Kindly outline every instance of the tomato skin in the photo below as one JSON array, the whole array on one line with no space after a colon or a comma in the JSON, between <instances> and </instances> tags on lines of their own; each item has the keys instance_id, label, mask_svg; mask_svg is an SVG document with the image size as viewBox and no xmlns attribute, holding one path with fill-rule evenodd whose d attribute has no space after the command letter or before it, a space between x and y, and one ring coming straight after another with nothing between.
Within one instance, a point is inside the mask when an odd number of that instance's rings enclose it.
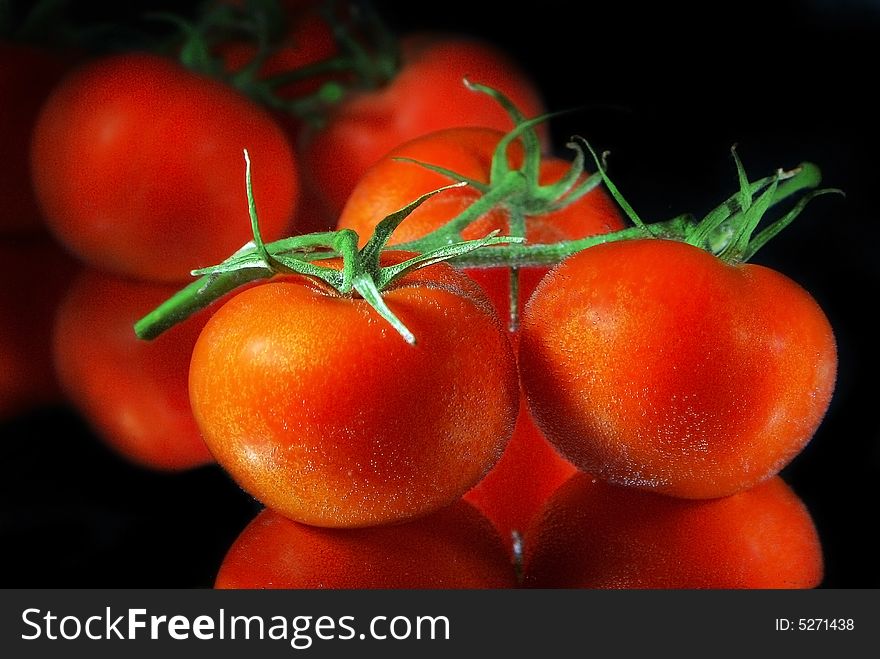
<instances>
[{"instance_id":1,"label":"tomato skin","mask_svg":"<svg viewBox=\"0 0 880 659\"><path fill-rule=\"evenodd\" d=\"M396 77L383 88L356 94L336 108L323 127L306 136L302 153L306 180L323 200L332 216L338 217L349 195L368 168L393 148L406 141L442 129L463 126L482 126L508 131L513 127L511 120L500 106L486 95L469 91L462 82L465 77L501 91L529 118L544 113L543 105L535 88L505 55L490 45L460 37L445 37L427 34L412 34L401 39L402 64Z\"/></svg>"},{"instance_id":2,"label":"tomato skin","mask_svg":"<svg viewBox=\"0 0 880 659\"><path fill-rule=\"evenodd\" d=\"M778 475L737 495L709 500L688 500L607 484L588 474L576 474L554 494L524 539L524 586L533 588L788 589L817 587L823 579L822 546L807 508Z\"/></svg>"},{"instance_id":3,"label":"tomato skin","mask_svg":"<svg viewBox=\"0 0 880 659\"><path fill-rule=\"evenodd\" d=\"M334 295L297 276L246 290L221 307L205 327L195 347L190 369L190 398L195 415L212 454L240 485L268 507L298 521L321 526L363 526L396 522L431 512L462 496L497 461L512 431L519 399L513 352L501 325L474 283L448 266L441 264L402 277L383 295L388 306L417 337L417 345L408 345L364 300Z\"/></svg>"},{"instance_id":4,"label":"tomato skin","mask_svg":"<svg viewBox=\"0 0 880 659\"><path fill-rule=\"evenodd\" d=\"M7 238L0 242L0 369L0 419L6 419L39 406L61 402L62 394L57 382L51 356L51 329L57 306L65 294L71 277L76 271L76 264L56 243L41 235L27 237Z\"/></svg>"},{"instance_id":5,"label":"tomato skin","mask_svg":"<svg viewBox=\"0 0 880 659\"><path fill-rule=\"evenodd\" d=\"M0 181L0 198L3 202L0 212L0 233L7 234L29 233L45 229L45 224L35 196L28 166L30 140L40 108L54 86L70 68L73 55L0 40L0 98L5 99L0 105L0 153L4 153Z\"/></svg>"},{"instance_id":6,"label":"tomato skin","mask_svg":"<svg viewBox=\"0 0 880 659\"><path fill-rule=\"evenodd\" d=\"M378 223L387 215L403 207L420 196L450 184L450 180L417 164L395 160L404 157L449 169L468 178L484 183L488 183L493 152L503 136L501 131L489 128L466 127L437 131L402 144L383 157L366 172L352 193L339 219L338 227L357 230L361 244L365 243ZM611 198L600 189L595 189L579 200L559 211L526 218L526 237L530 243L547 243L605 233L624 228L624 223ZM444 191L427 200L408 217L392 235L389 244L398 244L417 239L442 226L459 214L480 196L471 186ZM467 270L468 274L479 283L502 318L509 316L509 273L503 268ZM507 211L498 209L486 214L463 232L464 239L479 239L496 229L508 233ZM549 267L521 268L519 296L521 308ZM569 163L560 159L545 156L540 173L541 184L558 181L568 169ZM523 156L520 143L516 142L509 148L509 162L512 167L519 167Z\"/></svg>"},{"instance_id":7,"label":"tomato skin","mask_svg":"<svg viewBox=\"0 0 880 659\"><path fill-rule=\"evenodd\" d=\"M185 470L214 462L192 417L188 395L188 374L190 355L209 312L202 312L150 342L139 339L134 333L133 323L176 292L174 286L126 280L94 270L83 270L72 285L58 312L54 328L54 355L58 376L68 397L109 447L128 460L147 468L168 471Z\"/></svg>"},{"instance_id":8,"label":"tomato skin","mask_svg":"<svg viewBox=\"0 0 880 659\"><path fill-rule=\"evenodd\" d=\"M509 550L513 551L513 537L514 531L521 537L552 493L577 471L575 467L556 452L543 436L535 425L523 398L513 434L499 461L481 481L464 495L464 500L472 504L493 522Z\"/></svg>"},{"instance_id":9,"label":"tomato skin","mask_svg":"<svg viewBox=\"0 0 880 659\"><path fill-rule=\"evenodd\" d=\"M579 468L609 481L688 498L718 497L741 491L777 473L809 442L828 408L836 375L836 348L832 329L821 309L806 291L780 273L755 264L730 265L704 251L683 243L656 239L625 241L590 248L564 261L545 278L527 304L521 327L519 353L521 379L533 416L548 439Z\"/></svg>"},{"instance_id":10,"label":"tomato skin","mask_svg":"<svg viewBox=\"0 0 880 659\"><path fill-rule=\"evenodd\" d=\"M269 241L285 234L295 208L298 190L296 159L283 132L271 116L223 84L190 73L172 61L148 54L126 54L103 58L78 69L64 79L46 102L36 125L30 158L37 195L53 233L88 264L122 275L153 281L188 281L191 269L217 264L251 238L245 193L243 149L248 148L253 165L253 185L264 236Z\"/></svg>"},{"instance_id":11,"label":"tomato skin","mask_svg":"<svg viewBox=\"0 0 880 659\"><path fill-rule=\"evenodd\" d=\"M241 534L227 553L216 579L215 588L230 589L460 589L514 588L515 574L499 537L489 522L473 507L461 500L433 513L402 524L354 529L327 529L296 523L268 509L260 513Z\"/></svg>"}]
</instances>

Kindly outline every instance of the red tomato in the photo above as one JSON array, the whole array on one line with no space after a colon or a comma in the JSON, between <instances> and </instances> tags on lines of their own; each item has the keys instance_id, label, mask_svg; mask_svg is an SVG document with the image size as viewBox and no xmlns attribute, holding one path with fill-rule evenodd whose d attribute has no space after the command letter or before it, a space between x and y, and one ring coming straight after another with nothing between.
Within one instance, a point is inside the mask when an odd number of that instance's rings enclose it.
<instances>
[{"instance_id":1,"label":"red tomato","mask_svg":"<svg viewBox=\"0 0 880 659\"><path fill-rule=\"evenodd\" d=\"M189 72L172 61L143 53L112 56L82 67L64 79L44 106L35 130L32 152L32 167L38 198L54 233L89 264L120 274L157 281L188 281L190 269L216 264L251 239L245 192L243 149L248 148L253 165L253 186L265 239L277 239L286 231L294 211L298 188L296 162L284 133L270 115L228 87Z\"/></svg>"},{"instance_id":2,"label":"red tomato","mask_svg":"<svg viewBox=\"0 0 880 659\"><path fill-rule=\"evenodd\" d=\"M227 553L216 579L215 587L227 589L460 589L511 588L515 586L515 574L499 537L488 521L467 503L460 501L434 513L403 524L356 529L336 529L320 528L294 522L270 510L261 512L242 533Z\"/></svg>"},{"instance_id":3,"label":"red tomato","mask_svg":"<svg viewBox=\"0 0 880 659\"><path fill-rule=\"evenodd\" d=\"M447 506L474 485L498 459L512 431L519 399L514 356L505 332L477 286L447 265L438 264L400 278L383 295L388 306L418 338L415 346L409 344L361 298L339 296L299 276L246 290L221 307L207 324L194 349L190 373L190 397L195 416L212 453L239 484L267 506L297 521L322 526L364 526L401 521Z\"/></svg>"},{"instance_id":4,"label":"red tomato","mask_svg":"<svg viewBox=\"0 0 880 659\"><path fill-rule=\"evenodd\" d=\"M0 151L3 155L3 164L0 170L0 197L3 201L0 211L0 232L5 234L27 232L45 228L45 224L35 198L29 170L27 166L31 137L39 110L53 87L70 67L70 53L62 53L20 44L0 41L0 99L4 99L0 104Z\"/></svg>"},{"instance_id":5,"label":"red tomato","mask_svg":"<svg viewBox=\"0 0 880 659\"><path fill-rule=\"evenodd\" d=\"M803 503L778 476L750 490L728 497L700 501L675 498L606 484L587 474L577 474L553 495L536 524L528 530L524 543L524 586L534 588L789 589L818 587L823 577L822 549L813 521Z\"/></svg>"},{"instance_id":6,"label":"red tomato","mask_svg":"<svg viewBox=\"0 0 880 659\"><path fill-rule=\"evenodd\" d=\"M387 215L403 207L420 196L450 183L449 179L416 164L397 160L404 157L445 168L476 181L488 183L493 151L504 134L489 128L454 128L429 134L399 146L382 158L367 171L353 191L340 217L338 227L353 229L359 233L361 244L365 243L378 223ZM560 211L526 218L527 238L530 243L547 243L605 233L623 228L624 224L611 198L600 189L596 189ZM447 223L475 201L481 194L471 186L443 191L427 200L404 221L391 237L389 244L398 244L419 238ZM509 273L502 268L468 270L468 274L481 284L501 317L509 316ZM466 239L482 238L495 229L508 234L508 214L502 208L485 215L463 232ZM535 267L520 270L520 304L524 303L549 268ZM544 157L540 177L542 185L558 181L571 165L562 159ZM522 159L521 145L516 141L509 150L511 167L519 167Z\"/></svg>"},{"instance_id":7,"label":"red tomato","mask_svg":"<svg viewBox=\"0 0 880 659\"><path fill-rule=\"evenodd\" d=\"M338 51L332 28L320 14L316 3L296 3L288 9L289 25L285 36L275 52L264 62L260 72L261 77L269 77L299 70L335 56ZM225 43L220 46L219 53L227 70L236 72L241 70L253 60L258 50L254 43L243 41ZM316 91L324 80L320 77L310 77L281 87L275 90L280 98L293 98ZM288 113L282 119L293 122L290 125L299 130L303 126Z\"/></svg>"},{"instance_id":8,"label":"red tomato","mask_svg":"<svg viewBox=\"0 0 880 659\"><path fill-rule=\"evenodd\" d=\"M506 56L490 45L462 38L444 38L426 35L412 35L401 40L402 64L396 77L382 89L359 93L344 102L330 114L325 125L307 137L303 151L305 180L324 201L333 217L338 216L359 179L373 163L397 145L419 136L442 129L460 126L485 126L506 131L512 128L511 120L501 106L485 95L469 91L462 82L465 77L498 90L508 96L527 117L538 116L545 110L534 87Z\"/></svg>"},{"instance_id":9,"label":"red tomato","mask_svg":"<svg viewBox=\"0 0 880 659\"><path fill-rule=\"evenodd\" d=\"M613 482L691 498L718 497L746 489L778 472L810 441L830 402L836 374L836 348L831 326L819 306L802 288L776 271L755 264L731 265L696 247L673 241L650 239L611 243L587 249L564 261L543 280L526 307L520 333L519 359L521 379L532 413L547 438L579 468Z\"/></svg>"},{"instance_id":10,"label":"red tomato","mask_svg":"<svg viewBox=\"0 0 880 659\"><path fill-rule=\"evenodd\" d=\"M75 262L54 243L43 237L7 239L0 242L0 368L0 419L5 419L37 406L61 401L61 394L55 376L51 355L51 328L56 309L68 286L69 279L75 271Z\"/></svg>"},{"instance_id":11,"label":"red tomato","mask_svg":"<svg viewBox=\"0 0 880 659\"><path fill-rule=\"evenodd\" d=\"M206 311L173 328L152 342L139 340L133 332L133 323L172 295L176 288L172 286L130 281L96 271L84 271L76 280L59 310L54 330L54 352L59 378L69 398L111 448L126 458L140 465L160 470L182 470L213 462L191 413L188 396L188 373L190 356L198 335L207 319Z\"/></svg>"},{"instance_id":12,"label":"red tomato","mask_svg":"<svg viewBox=\"0 0 880 659\"><path fill-rule=\"evenodd\" d=\"M523 399L513 434L501 458L489 473L473 488L464 495L464 499L478 508L495 525L509 550L513 550L512 538L515 531L521 537L544 504L557 488L576 472L576 468L556 452L536 427Z\"/></svg>"}]
</instances>

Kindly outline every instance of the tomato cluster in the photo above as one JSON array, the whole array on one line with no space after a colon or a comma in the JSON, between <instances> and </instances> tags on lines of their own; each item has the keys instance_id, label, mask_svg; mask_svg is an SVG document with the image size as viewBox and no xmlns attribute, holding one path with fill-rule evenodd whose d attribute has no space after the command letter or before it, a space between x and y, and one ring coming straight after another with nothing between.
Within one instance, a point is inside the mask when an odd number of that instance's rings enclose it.
<instances>
[{"instance_id":1,"label":"tomato cluster","mask_svg":"<svg viewBox=\"0 0 880 659\"><path fill-rule=\"evenodd\" d=\"M831 401L837 361L833 330L810 294L776 271L743 263L756 248L748 241L762 210L782 199L782 177L744 186L726 215L696 226L684 221L646 228L621 199L596 158L595 175L583 170L588 149L576 143L574 163L549 154L539 91L501 51L470 39L419 34L396 40L391 50L350 12L322 13L314 2L270 3L285 16L276 49L267 53L239 33L215 38L217 25L253 6L218 0L208 18L173 49L188 66L166 54L136 52L55 60L1 143L30 165L23 182L3 179L20 196L7 223L12 270L25 281L1 305L17 308L30 276L14 261L36 248L20 233L36 223L48 231L40 240L63 254L25 257L58 267L59 291L29 324L52 330L46 337L9 323L0 414L45 401L56 385L114 451L148 470L177 471L215 463L266 509L240 535L220 568L215 585L226 588L814 587L822 580L822 550L808 512L777 475L810 441ZM139 340L131 326L153 316L174 327L151 342ZM368 68L348 67L352 39L367 38ZM21 70L43 62L46 53L6 55ZM162 301L195 300L180 316ZM175 295L194 270L203 279ZM223 304L210 304L222 286Z\"/></svg>"}]
</instances>

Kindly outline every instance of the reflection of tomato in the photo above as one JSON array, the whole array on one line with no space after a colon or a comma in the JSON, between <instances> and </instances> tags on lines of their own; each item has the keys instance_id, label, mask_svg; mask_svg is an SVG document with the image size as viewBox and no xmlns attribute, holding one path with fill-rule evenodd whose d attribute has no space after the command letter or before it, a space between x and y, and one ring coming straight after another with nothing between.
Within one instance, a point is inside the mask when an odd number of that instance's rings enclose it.
<instances>
[{"instance_id":1,"label":"reflection of tomato","mask_svg":"<svg viewBox=\"0 0 880 659\"><path fill-rule=\"evenodd\" d=\"M165 470L185 469L213 462L192 416L188 396L188 371L191 352L207 317L205 312L175 327L152 342L139 340L133 332L133 323L174 293L174 287L129 281L95 271L87 271L78 277L60 309L55 327L55 357L60 380L69 397L109 446L130 460L145 466Z\"/></svg>"},{"instance_id":2,"label":"reflection of tomato","mask_svg":"<svg viewBox=\"0 0 880 659\"><path fill-rule=\"evenodd\" d=\"M473 488L464 495L464 499L475 506L492 521L508 547L512 550L512 539L514 530L521 536L544 503L557 488L576 472L575 467L556 452L541 434L532 421L524 400L522 401L514 432L501 458L489 473Z\"/></svg>"},{"instance_id":3,"label":"reflection of tomato","mask_svg":"<svg viewBox=\"0 0 880 659\"><path fill-rule=\"evenodd\" d=\"M243 149L248 148L253 165L253 186L265 238L276 239L286 230L294 211L298 185L296 165L290 146L281 128L266 112L221 83L190 73L174 62L146 54L126 54L100 59L73 72L57 87L42 110L34 134L32 161L36 192L52 231L88 263L118 273L151 280L187 281L191 269L217 264L251 238L245 193Z\"/></svg>"},{"instance_id":4,"label":"reflection of tomato","mask_svg":"<svg viewBox=\"0 0 880 659\"><path fill-rule=\"evenodd\" d=\"M299 70L337 55L337 49L332 29L315 6L296 6L288 9L287 14L289 24L281 42L275 45L275 51L266 60L260 70L260 76L265 78ZM235 72L240 71L252 61L258 50L255 44L245 41L230 41L219 46L219 54L227 70ZM275 90L279 98L292 98L316 91L322 82L320 78L310 77L281 87ZM286 113L285 117L290 121L293 115ZM295 125L301 129L300 122L293 120ZM293 3L311 5L316 3Z\"/></svg>"},{"instance_id":5,"label":"reflection of tomato","mask_svg":"<svg viewBox=\"0 0 880 659\"><path fill-rule=\"evenodd\" d=\"M40 109L50 91L70 66L70 55L25 45L0 41L0 100L0 154L4 154L0 166L0 233L31 231L45 226L35 199L28 166L31 135Z\"/></svg>"},{"instance_id":6,"label":"reflection of tomato","mask_svg":"<svg viewBox=\"0 0 880 659\"><path fill-rule=\"evenodd\" d=\"M265 510L252 521L229 550L219 571L215 584L216 588L347 589L397 589L512 588L515 584L513 568L497 534L488 521L467 503L460 501L431 514L403 524L355 529L331 529L314 527L291 521L270 510Z\"/></svg>"},{"instance_id":7,"label":"reflection of tomato","mask_svg":"<svg viewBox=\"0 0 880 659\"><path fill-rule=\"evenodd\" d=\"M821 309L805 291L780 273L754 264L729 264L701 249L675 241L652 239L617 242L594 247L568 258L542 281L523 313L519 351L520 374L533 416L547 438L580 469L614 482L692 498L707 498L730 494L748 488L778 472L808 443L827 409L835 382L836 352L833 332Z\"/></svg>"},{"instance_id":8,"label":"reflection of tomato","mask_svg":"<svg viewBox=\"0 0 880 659\"><path fill-rule=\"evenodd\" d=\"M323 199L332 215L336 218L359 179L371 165L393 148L416 137L442 129L461 126L484 126L506 131L513 127L511 121L501 106L486 96L468 90L462 83L464 77L494 88L507 95L527 117L537 116L544 111L535 89L505 56L490 45L462 38L443 38L425 35L412 35L402 40L402 64L395 78L381 89L361 92L346 100L329 115L325 125L307 137L303 154L306 179Z\"/></svg>"},{"instance_id":9,"label":"reflection of tomato","mask_svg":"<svg viewBox=\"0 0 880 659\"><path fill-rule=\"evenodd\" d=\"M527 532L524 542L524 585L532 588L716 588L812 588L821 582L823 571L822 549L812 519L802 502L778 476L752 489L732 496L709 500L687 500L606 484L587 474L576 474L552 496L536 524Z\"/></svg>"},{"instance_id":10,"label":"reflection of tomato","mask_svg":"<svg viewBox=\"0 0 880 659\"><path fill-rule=\"evenodd\" d=\"M414 334L418 344L410 345L362 299L337 295L300 276L272 282L242 292L219 309L205 327L195 347L190 369L190 396L193 410L212 453L235 480L264 504L297 521L323 526L362 526L400 521L444 507L470 488L495 464L513 428L519 397L514 359L507 336L476 284L445 264L437 264L399 278L382 294L387 305Z\"/></svg>"},{"instance_id":11,"label":"reflection of tomato","mask_svg":"<svg viewBox=\"0 0 880 659\"><path fill-rule=\"evenodd\" d=\"M61 398L51 358L51 329L56 309L68 286L69 279L75 271L75 262L54 243L43 237L25 238L6 238L0 244L0 351L0 419L4 419L39 405L57 402Z\"/></svg>"}]
</instances>

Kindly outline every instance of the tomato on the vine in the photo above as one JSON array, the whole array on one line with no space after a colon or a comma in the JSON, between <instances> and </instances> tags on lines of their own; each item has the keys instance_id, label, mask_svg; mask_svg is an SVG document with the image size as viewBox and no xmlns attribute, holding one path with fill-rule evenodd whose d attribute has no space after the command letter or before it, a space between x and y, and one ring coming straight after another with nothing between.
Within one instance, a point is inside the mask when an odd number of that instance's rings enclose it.
<instances>
[{"instance_id":1,"label":"tomato on the vine","mask_svg":"<svg viewBox=\"0 0 880 659\"><path fill-rule=\"evenodd\" d=\"M511 120L500 106L468 90L462 82L465 77L496 89L506 95L528 117L543 113L543 105L535 88L507 56L490 45L469 39L420 34L404 37L401 41L401 64L394 78L380 89L355 92L329 113L324 124L306 135L302 155L305 175L304 180L324 202L331 216L337 218L349 195L369 167L392 149L406 141L442 129L463 126L482 126L503 130L511 128Z\"/></svg>"},{"instance_id":2,"label":"tomato on the vine","mask_svg":"<svg viewBox=\"0 0 880 659\"><path fill-rule=\"evenodd\" d=\"M695 589L772 588L779 589L812 588L819 585L823 576L823 557L821 544L808 509L780 477L775 477L751 489L732 496L708 500L688 500L607 484L588 474L576 474L553 495L524 539L524 586L535 588L628 588Z\"/></svg>"},{"instance_id":3,"label":"tomato on the vine","mask_svg":"<svg viewBox=\"0 0 880 659\"><path fill-rule=\"evenodd\" d=\"M488 183L494 150L505 134L492 128L466 127L436 131L402 144L384 156L367 171L354 189L339 218L338 228L354 229L364 243L383 218L420 196L450 183L448 178L419 164L400 159L406 158L446 169L481 183ZM526 216L526 238L529 243L549 243L611 232L625 227L613 200L602 190L596 189L559 210ZM445 190L433 196L412 212L391 236L389 245L401 244L419 238L444 225L475 202L482 194L471 186ZM506 318L509 312L509 272L503 268L473 268L466 271L486 292L501 317ZM464 230L462 237L466 239L480 238L495 230L508 234L509 212L502 206L488 212ZM521 307L549 268L538 266L519 269L519 301ZM544 184L557 182L572 164L560 158L546 157L541 160L539 183ZM516 140L509 147L508 160L512 168L519 168L523 158L522 144Z\"/></svg>"},{"instance_id":4,"label":"tomato on the vine","mask_svg":"<svg viewBox=\"0 0 880 659\"><path fill-rule=\"evenodd\" d=\"M495 529L474 507L461 500L436 512L402 524L354 529L321 528L294 522L271 510L264 510L244 530L227 553L215 581L215 588L282 589L464 589L511 588L515 586L514 569Z\"/></svg>"},{"instance_id":5,"label":"tomato on the vine","mask_svg":"<svg viewBox=\"0 0 880 659\"><path fill-rule=\"evenodd\" d=\"M66 77L47 100L36 125L32 148L32 167L37 196L52 230L60 240L89 264L126 276L159 281L186 281L192 268L214 265L249 240L243 174L243 149L248 149L254 163L253 186L260 203L261 221L266 238L279 238L287 229L295 209L298 189L297 166L293 151L281 128L267 112L222 83L190 72L175 62L154 55L133 53L106 57L79 68Z\"/></svg>"},{"instance_id":6,"label":"tomato on the vine","mask_svg":"<svg viewBox=\"0 0 880 659\"><path fill-rule=\"evenodd\" d=\"M412 140L391 151L368 170L352 193L339 220L339 228L355 229L363 242L382 218L419 196L449 183L445 176L413 162L399 160L407 158L449 170L480 183L488 183L495 150L504 134L491 128L466 127L442 130ZM496 525L508 543L513 531L523 532L529 521L548 495L574 472L574 467L547 444L535 426L527 410L523 409L508 447L498 464L466 497L483 511ZM548 243L606 233L623 228L623 221L613 201L603 190L595 189L561 209L525 216L526 236L529 243ZM392 235L389 243L398 244L417 239L442 226L475 202L482 194L471 186L443 190L414 210ZM481 285L501 318L509 316L510 274L506 268L471 268L464 271ZM463 239L477 239L496 229L507 234L510 212L502 205L479 218L463 231ZM545 266L532 266L519 269L519 306L523 305L549 268ZM560 158L545 157L541 160L539 183L546 184L557 182L568 170L572 164ZM519 168L523 158L522 144L515 140L508 149L508 160L511 168Z\"/></svg>"},{"instance_id":7,"label":"tomato on the vine","mask_svg":"<svg viewBox=\"0 0 880 659\"><path fill-rule=\"evenodd\" d=\"M719 497L747 489L777 473L808 444L828 408L836 376L836 348L832 328L816 301L794 282L774 270L754 264L729 263L698 247L672 240L642 239L595 246L566 259L541 282L525 309L520 334L519 357L521 380L534 417L547 438L580 469L612 482L690 498Z\"/></svg>"},{"instance_id":8,"label":"tomato on the vine","mask_svg":"<svg viewBox=\"0 0 880 659\"><path fill-rule=\"evenodd\" d=\"M184 470L213 462L192 415L188 395L188 374L190 357L197 338L209 315L207 311L187 320L151 343L138 340L132 328L133 322L168 297L175 289L167 285L132 281L86 269L76 279L59 309L54 328L54 356L59 379L69 399L111 449L133 462L146 467L163 470Z\"/></svg>"},{"instance_id":9,"label":"tomato on the vine","mask_svg":"<svg viewBox=\"0 0 880 659\"><path fill-rule=\"evenodd\" d=\"M341 295L298 274L254 287L235 296L215 313L196 342L190 369L190 397L195 417L215 458L243 488L267 506L297 521L321 526L354 527L402 521L445 507L474 485L498 459L512 431L519 400L515 361L508 338L481 291L470 279L441 263L401 276L383 292L384 302L415 336L418 343L410 345L361 297Z\"/></svg>"}]
</instances>

